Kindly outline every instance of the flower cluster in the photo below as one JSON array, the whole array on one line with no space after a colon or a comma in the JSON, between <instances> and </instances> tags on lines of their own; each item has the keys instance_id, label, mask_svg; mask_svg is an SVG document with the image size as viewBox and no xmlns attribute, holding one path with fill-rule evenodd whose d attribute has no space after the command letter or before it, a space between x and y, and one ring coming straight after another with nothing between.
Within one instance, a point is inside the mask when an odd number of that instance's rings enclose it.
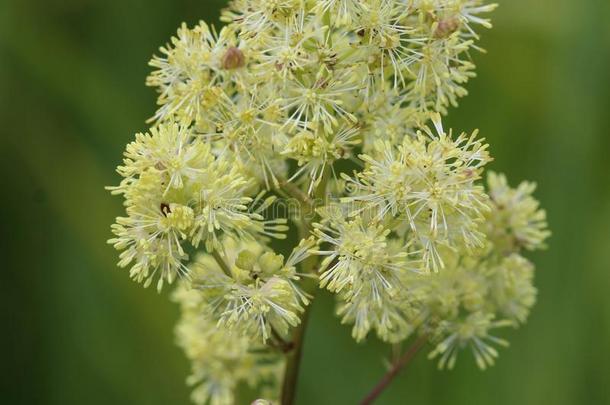
<instances>
[{"instance_id":1,"label":"flower cluster","mask_svg":"<svg viewBox=\"0 0 610 405\"><path fill-rule=\"evenodd\" d=\"M508 345L505 341L491 334L493 329L505 326L517 326L524 323L536 299L536 289L533 284L534 265L522 255L524 249L534 250L543 248L545 239L549 236L544 211L539 209L536 200L531 196L534 186L524 181L516 190L509 187L504 176L490 172L488 179L488 192L490 196L485 213L486 225L481 225L481 245L470 249L447 245L440 246L437 253L444 268L436 274L429 274L421 270L422 261L416 260L419 249L409 249L414 237L402 233L391 225L397 221L387 219L381 224L376 216L370 216L369 227L362 227L362 217L351 218L348 211L336 209L337 216L324 215L325 221L316 228L321 242L329 246L329 250L313 252L328 256L323 262L322 286L339 293L338 314L342 316L344 322L353 323L353 337L360 341L373 329L382 340L394 343L401 342L415 332L427 335L430 340L439 342L429 357L440 356L439 367L453 368L459 349L469 347L481 369L492 364L497 352L492 345ZM409 252L410 260L403 252Z\"/></svg>"},{"instance_id":2,"label":"flower cluster","mask_svg":"<svg viewBox=\"0 0 610 405\"><path fill-rule=\"evenodd\" d=\"M122 251L120 267L131 265L130 275L139 282L144 281L147 287L159 272L157 286L160 291L164 282L172 283L177 275L188 275L188 269L183 262L189 258L183 246L186 242L196 248L202 241L208 251L222 250L219 235L230 235L237 238L252 239L254 235L265 235L281 238L286 228L284 219L265 220L261 213L275 200L271 196L261 202L260 193L256 199L249 197L255 186L239 164L226 156L212 154L211 145L194 136L190 128L173 123L167 123L151 129L149 134L136 134L136 140L128 145L125 153L124 166L119 166L118 172L125 178L118 187L110 187L113 193L124 195L127 217L119 217L112 230L116 236L109 242Z\"/></svg>"},{"instance_id":3,"label":"flower cluster","mask_svg":"<svg viewBox=\"0 0 610 405\"><path fill-rule=\"evenodd\" d=\"M491 27L486 15L496 7L481 0L232 0L221 16L226 25L218 31L201 21L191 29L184 24L152 60L147 84L158 90L158 110L150 120L152 127L127 146L123 165L117 168L123 180L110 190L125 197L126 216L117 218L110 243L121 251L119 266L130 266L131 277L147 286L156 279L158 289L182 276L173 298L181 304L182 316L177 329L178 342L193 364L194 401L198 403L227 404L235 402L233 391L241 383L270 388L263 397L277 399L278 372L283 363L277 350L288 351L301 340L291 338L293 327L298 332L316 285L335 293L342 322L353 324L353 338L361 341L373 330L384 340L397 343L418 332L437 344L430 357L440 357L440 366L453 367L458 349L470 346L480 367L489 365L497 354L491 343L504 344L491 330L524 322L536 296L532 264L522 256L523 250L538 250L548 236L545 215L531 195L535 187L528 182L512 190L503 175L489 174L487 190L481 183L485 167L491 160L487 145L477 132L458 134L444 130L440 118L466 94L465 84L475 74L470 51L479 50L477 29ZM285 260L274 240L298 234L300 240ZM281 205L288 198L307 208L288 219Z\"/></svg>"},{"instance_id":4,"label":"flower cluster","mask_svg":"<svg viewBox=\"0 0 610 405\"><path fill-rule=\"evenodd\" d=\"M477 0L400 1L396 0L332 1L295 0L291 1L239 0L231 2L223 17L228 24L218 33L203 22L191 29L183 25L169 44L159 49L162 55L154 57L150 64L156 69L149 77L146 84L158 88L160 108L152 119L158 122L173 121L192 126L196 132L219 148L233 151L237 159L246 163L267 186L278 184L278 178L286 176L285 157L295 160L301 168L292 177L306 175L316 185L323 171L336 160L346 158L355 144L381 138L376 121L393 120L400 138L408 132L408 126L426 121L429 112L446 112L447 106L456 104L458 98L466 94L463 84L472 76L473 65L467 55L477 37L474 30L475 25L489 26L489 22L480 15L492 10L494 5L483 5Z\"/></svg>"},{"instance_id":5,"label":"flower cluster","mask_svg":"<svg viewBox=\"0 0 610 405\"><path fill-rule=\"evenodd\" d=\"M182 348L192 365L191 375L187 378L187 383L194 388L192 394L193 401L198 404L210 403L216 405L236 403L235 392L238 384L245 384L257 389L265 396L273 399L277 394L277 386L283 365L283 358L277 353L269 353L261 343L246 336L229 332L222 328L217 328L215 319L209 314L210 304L199 291L182 282L172 295L173 300L181 305L181 317L176 327L177 344Z\"/></svg>"},{"instance_id":6,"label":"flower cluster","mask_svg":"<svg viewBox=\"0 0 610 405\"><path fill-rule=\"evenodd\" d=\"M470 347L478 365L482 368L492 364L498 353L492 345L506 346L507 342L491 334L493 329L504 326L517 326L525 322L531 308L535 304L537 291L533 283L534 265L522 255L524 248L529 250L542 249L549 234L546 228L545 212L537 208L537 202L530 196L534 188L530 183L522 182L516 190L508 187L504 176L490 173L488 177L488 193L492 196L491 209L486 215L488 226L485 231L487 238L486 246L473 254L459 257L451 253L451 267L435 279L421 279L413 283L414 288L429 289L427 297L419 302L409 301L410 312L415 305L421 313L417 320L425 332L435 334L440 341L429 357L440 356L439 367L453 367L459 348ZM527 245L514 243L508 246L505 242L507 235L516 234L536 234ZM515 228L506 218L520 218L519 226ZM498 197L508 195L513 197L513 205ZM524 205L517 202L528 201Z\"/></svg>"},{"instance_id":7,"label":"flower cluster","mask_svg":"<svg viewBox=\"0 0 610 405\"><path fill-rule=\"evenodd\" d=\"M306 241L296 247L290 256L285 260L281 254L276 254L266 246L256 241L246 242L226 238L222 241L225 248L225 255L201 255L193 265L192 287L199 290L213 309L212 314L218 321L219 325L231 331L257 339L264 343L271 338L282 338L286 336L290 327L294 327L300 323L299 315L309 303L309 295L303 291L298 284L302 276L295 267L306 257L306 253L311 244Z\"/></svg>"},{"instance_id":8,"label":"flower cluster","mask_svg":"<svg viewBox=\"0 0 610 405\"><path fill-rule=\"evenodd\" d=\"M486 145L476 138L476 131L470 137L463 134L454 139L451 134L444 133L438 116L434 119L437 135L425 128L425 134L419 131L412 137L405 137L401 143L394 145L386 141L378 141L373 155L360 155L367 166L352 179L348 175L344 177L355 186L356 195L343 198L344 202L363 202L363 206L355 208L353 213L359 214L363 210L374 210L374 217L380 221L392 217L400 226L408 228L409 238L420 248L424 269L437 270L444 265L437 248L441 245L452 247L472 247L482 245L482 236L478 226L488 208L486 204L487 197L481 186L476 184L483 167L490 159Z\"/></svg>"}]
</instances>

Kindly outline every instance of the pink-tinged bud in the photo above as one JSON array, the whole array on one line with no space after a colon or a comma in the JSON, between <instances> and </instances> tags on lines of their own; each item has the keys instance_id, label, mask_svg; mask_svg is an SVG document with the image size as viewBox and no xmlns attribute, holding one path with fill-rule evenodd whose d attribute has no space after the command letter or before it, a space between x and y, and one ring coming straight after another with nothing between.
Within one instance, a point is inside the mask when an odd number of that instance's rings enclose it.
<instances>
[{"instance_id":1,"label":"pink-tinged bud","mask_svg":"<svg viewBox=\"0 0 610 405\"><path fill-rule=\"evenodd\" d=\"M459 22L458 18L454 17L450 17L440 21L433 35L437 38L443 38L447 37L454 32L459 28Z\"/></svg>"},{"instance_id":2,"label":"pink-tinged bud","mask_svg":"<svg viewBox=\"0 0 610 405\"><path fill-rule=\"evenodd\" d=\"M236 47L229 47L222 58L222 68L227 70L231 70L243 67L245 64L245 55L241 50Z\"/></svg>"}]
</instances>

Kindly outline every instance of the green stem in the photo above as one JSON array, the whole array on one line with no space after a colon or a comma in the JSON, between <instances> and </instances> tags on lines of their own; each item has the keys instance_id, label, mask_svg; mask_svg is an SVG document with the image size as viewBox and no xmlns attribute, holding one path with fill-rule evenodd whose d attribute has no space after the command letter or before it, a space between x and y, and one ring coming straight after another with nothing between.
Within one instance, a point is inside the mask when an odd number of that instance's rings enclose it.
<instances>
[{"instance_id":1,"label":"green stem","mask_svg":"<svg viewBox=\"0 0 610 405\"><path fill-rule=\"evenodd\" d=\"M301 359L306 328L310 310L312 303L305 310L300 323L294 330L292 337L292 350L287 355L281 395L281 405L292 405L295 398ZM316 189L312 206L310 208L315 210L315 205L322 203L325 196L328 177L328 171L325 172L322 179ZM301 269L303 274L311 274L315 272L319 261L318 257L314 256L310 256L301 263ZM299 237L301 240L308 237L311 231L313 221L307 221L303 218L298 222ZM312 280L306 277L304 287L305 291L313 295L317 284Z\"/></svg>"},{"instance_id":2,"label":"green stem","mask_svg":"<svg viewBox=\"0 0 610 405\"><path fill-rule=\"evenodd\" d=\"M281 180L279 184L281 188L280 190L284 193L296 199L301 203L305 205L310 209L314 203L308 195L296 185L285 180Z\"/></svg>"},{"instance_id":3,"label":"green stem","mask_svg":"<svg viewBox=\"0 0 610 405\"><path fill-rule=\"evenodd\" d=\"M211 254L219 266L222 270L227 276L232 278L232 273L230 268L227 264L223 257L219 254L217 250L213 250Z\"/></svg>"},{"instance_id":4,"label":"green stem","mask_svg":"<svg viewBox=\"0 0 610 405\"><path fill-rule=\"evenodd\" d=\"M300 323L295 329L293 333L292 347L293 347L292 351L287 354L285 370L281 396L281 405L293 405L295 397L302 353L304 337L309 314L309 310L307 308Z\"/></svg>"},{"instance_id":5,"label":"green stem","mask_svg":"<svg viewBox=\"0 0 610 405\"><path fill-rule=\"evenodd\" d=\"M300 323L293 332L291 345L292 349L287 355L284 376L282 385L281 400L281 405L291 405L294 403L302 354L304 338L311 306L314 303L310 303L310 305L306 307ZM316 257L308 257L302 264L302 272L308 275L314 271L318 261ZM309 285L305 286L305 290L312 295L315 290L315 284L308 279L305 279L305 282L309 281ZM309 226L299 226L299 232L301 239L309 233Z\"/></svg>"}]
</instances>

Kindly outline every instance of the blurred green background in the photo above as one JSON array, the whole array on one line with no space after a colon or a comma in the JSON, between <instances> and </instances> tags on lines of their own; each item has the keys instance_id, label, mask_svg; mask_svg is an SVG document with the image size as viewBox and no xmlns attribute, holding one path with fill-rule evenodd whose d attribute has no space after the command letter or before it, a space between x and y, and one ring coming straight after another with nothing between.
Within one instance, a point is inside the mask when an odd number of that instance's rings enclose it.
<instances>
[{"instance_id":1,"label":"blurred green background","mask_svg":"<svg viewBox=\"0 0 610 405\"><path fill-rule=\"evenodd\" d=\"M138 287L115 265L117 254L105 243L114 217L121 212L121 199L111 197L102 187L119 182L114 172L124 147L155 109L155 93L144 86L148 58L172 35L181 22L217 21L221 0L143 0L121 1L67 0L1 0L0 5L0 147L2 282L4 373L0 401L5 404L188 404L188 390L184 383L189 366L173 342L172 328L178 312L164 294ZM526 178L539 182L538 196L546 207L553 232L549 250L533 255L538 267L539 302L525 328L507 333L512 347L503 351L496 367L480 373L465 352L454 372L441 372L421 355L381 398L379 404L610 404L610 2L606 0L500 0L493 30L484 33L482 44L490 53L474 55L480 76L469 84L470 96L451 112L447 123L460 130L479 128L492 145L493 169L507 172L513 184ZM357 346L331 313L331 300L323 292L314 305L298 394L300 404L354 404L383 373L382 357L388 350L376 341Z\"/></svg>"}]
</instances>

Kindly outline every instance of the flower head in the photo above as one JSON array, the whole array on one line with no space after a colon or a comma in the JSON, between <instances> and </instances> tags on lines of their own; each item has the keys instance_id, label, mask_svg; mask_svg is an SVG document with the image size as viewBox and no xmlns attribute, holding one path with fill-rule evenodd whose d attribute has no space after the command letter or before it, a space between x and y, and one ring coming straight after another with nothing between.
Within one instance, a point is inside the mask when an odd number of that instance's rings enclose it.
<instances>
[{"instance_id":1,"label":"flower head","mask_svg":"<svg viewBox=\"0 0 610 405\"><path fill-rule=\"evenodd\" d=\"M459 349L466 347L470 348L475 358L477 365L482 369L494 364L494 360L498 355L498 351L491 345L508 346L508 342L490 334L491 330L497 328L510 325L509 321L495 321L493 314L488 314L481 312L475 312L465 318L458 321L450 322L445 322L441 327L446 330L447 336L436 347L430 354L428 358L434 358L440 356L438 366L442 369L446 367L452 369L455 365Z\"/></svg>"},{"instance_id":2,"label":"flower head","mask_svg":"<svg viewBox=\"0 0 610 405\"><path fill-rule=\"evenodd\" d=\"M504 175L490 172L487 180L492 210L486 214L487 224L487 233L494 243L509 252L514 251L520 247L530 250L536 250L544 247L544 241L551 235L547 228L546 212L539 208L539 203L531 196L537 187L534 183L526 182L521 183L516 189L510 188Z\"/></svg>"},{"instance_id":3,"label":"flower head","mask_svg":"<svg viewBox=\"0 0 610 405\"><path fill-rule=\"evenodd\" d=\"M171 44L160 48L161 56L154 56L149 65L157 69L147 79L147 85L157 88L160 93L157 103L161 106L151 120L160 121L175 119L187 125L204 115L203 111L213 105L215 96L223 86L229 85L233 81L231 72L245 65L245 56L238 43L233 31L225 27L218 34L203 21L190 30L184 23L178 30L176 37L172 37Z\"/></svg>"},{"instance_id":4,"label":"flower head","mask_svg":"<svg viewBox=\"0 0 610 405\"><path fill-rule=\"evenodd\" d=\"M283 363L283 359L278 354L265 352L263 345L243 335L232 333L222 328L218 328L215 321L209 314L207 309L209 304L197 290L181 284L172 295L173 300L181 305L181 316L175 329L176 340L191 363L191 374L187 380L187 384L194 387L191 397L196 404L231 404L235 402L235 391L238 386L244 383L265 393L269 393L272 399L276 394Z\"/></svg>"},{"instance_id":5,"label":"flower head","mask_svg":"<svg viewBox=\"0 0 610 405\"><path fill-rule=\"evenodd\" d=\"M356 178L350 180L356 187L357 193L353 196L345 198L344 202L357 201L363 202L365 208L372 209L380 219L390 215L401 218L406 223L421 248L425 268L436 270L443 267L443 261L437 250L440 245L454 246L460 243L468 247L481 246L484 235L477 229L487 208L487 197L482 187L476 184L483 167L490 159L486 145L476 138L476 131L470 136L463 134L454 139L443 131L439 121L435 121L437 136L427 129L425 133L419 133L415 138L405 137L398 148L387 142L377 142L375 155L360 156L367 164L364 170L356 174ZM361 212L361 207L355 213Z\"/></svg>"},{"instance_id":6,"label":"flower head","mask_svg":"<svg viewBox=\"0 0 610 405\"><path fill-rule=\"evenodd\" d=\"M189 244L196 247L203 242L208 251L223 249L218 237L226 235L247 239L259 234L282 239L286 220L281 218L266 220L262 214L274 201L274 197L263 199L261 194L255 198L248 196L252 191L252 183L228 152L218 156L213 155L210 145L194 135L190 128L167 122L154 128L148 134L138 134L135 141L126 147L124 165L117 169L124 178L119 186L109 188L116 194L124 194L127 216L118 218L112 229L116 237L109 241L118 249L123 251L119 265L123 267L132 264L130 272L134 279L148 286L156 275L160 276L157 286L160 291L164 282L172 283L177 275L187 275L189 271L184 263L188 258L183 245Z\"/></svg>"},{"instance_id":7,"label":"flower head","mask_svg":"<svg viewBox=\"0 0 610 405\"><path fill-rule=\"evenodd\" d=\"M403 287L400 274L414 269L408 258L407 248L398 244L389 238L391 230L378 222L367 222L361 217L350 218L338 209L322 211L322 223L316 224L314 232L318 239L319 248L311 251L315 254L325 256L320 265L320 286L338 294L342 302L339 312L345 322L354 322L353 336L357 340L362 340L372 328L376 328L379 334L386 335L394 326L399 317L393 311L392 300Z\"/></svg>"},{"instance_id":8,"label":"flower head","mask_svg":"<svg viewBox=\"0 0 610 405\"><path fill-rule=\"evenodd\" d=\"M290 182L305 173L310 180L308 193L312 192L315 186L319 184L327 168L331 167L336 160L350 158L352 149L361 142L358 138L359 129L353 126L339 129L330 134L316 132L305 130L300 131L289 139L282 154L296 160L300 168L289 180Z\"/></svg>"},{"instance_id":9,"label":"flower head","mask_svg":"<svg viewBox=\"0 0 610 405\"><path fill-rule=\"evenodd\" d=\"M297 285L302 275L296 271L296 265L306 257L307 243L297 247L286 261L283 256L274 253L263 245L253 241L246 243L228 239L224 239L225 255L221 257L201 256L194 266L196 274L193 282L207 297L212 304L214 315L222 326L262 340L266 341L275 333L285 336L289 327L298 325L300 321L300 314L309 302L309 296Z\"/></svg>"}]
</instances>

